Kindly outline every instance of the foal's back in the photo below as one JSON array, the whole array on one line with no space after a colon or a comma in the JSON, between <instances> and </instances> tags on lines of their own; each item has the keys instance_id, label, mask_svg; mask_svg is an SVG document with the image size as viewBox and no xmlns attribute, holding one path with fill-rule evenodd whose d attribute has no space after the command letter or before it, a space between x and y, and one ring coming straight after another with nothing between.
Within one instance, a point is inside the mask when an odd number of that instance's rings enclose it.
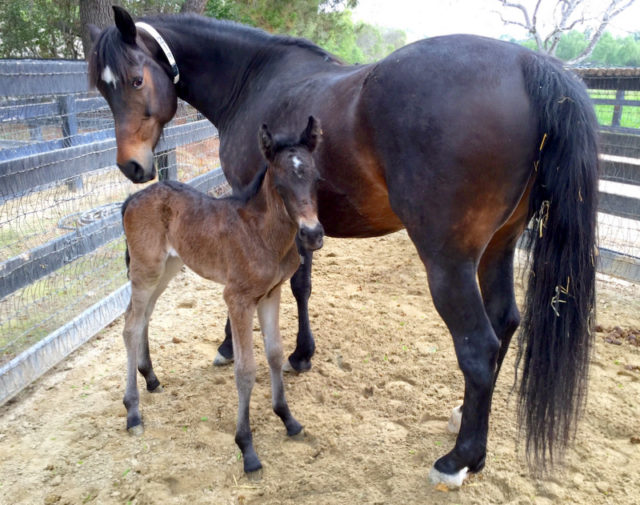
<instances>
[{"instance_id":1,"label":"foal's back","mask_svg":"<svg viewBox=\"0 0 640 505\"><path fill-rule=\"evenodd\" d=\"M185 184L174 181L164 181L153 185L133 195L123 204L123 222L131 259L130 270L132 279L136 278L136 268L144 269L145 273L163 269L167 260L177 257L198 274L213 281L225 283L228 277L229 267L241 257L250 234L247 224L239 215L245 203L235 198L215 199Z\"/></svg>"}]
</instances>

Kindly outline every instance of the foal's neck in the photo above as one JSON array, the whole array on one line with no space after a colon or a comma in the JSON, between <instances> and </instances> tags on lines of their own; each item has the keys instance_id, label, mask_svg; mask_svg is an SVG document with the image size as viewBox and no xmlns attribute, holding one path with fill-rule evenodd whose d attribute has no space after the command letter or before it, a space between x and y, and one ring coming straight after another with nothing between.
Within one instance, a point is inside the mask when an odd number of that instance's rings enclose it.
<instances>
[{"instance_id":1,"label":"foal's neck","mask_svg":"<svg viewBox=\"0 0 640 505\"><path fill-rule=\"evenodd\" d=\"M283 200L275 187L270 168L268 168L261 186L255 196L246 202L245 209L255 217L257 232L261 235L264 242L271 250L283 253L287 252L294 244L297 227L295 223L288 214Z\"/></svg>"}]
</instances>

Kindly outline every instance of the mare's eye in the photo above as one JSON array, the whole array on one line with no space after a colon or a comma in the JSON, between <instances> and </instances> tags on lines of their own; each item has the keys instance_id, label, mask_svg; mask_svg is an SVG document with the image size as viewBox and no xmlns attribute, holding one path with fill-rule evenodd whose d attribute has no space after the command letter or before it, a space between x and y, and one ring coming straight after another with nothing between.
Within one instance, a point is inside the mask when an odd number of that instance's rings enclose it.
<instances>
[{"instance_id":1,"label":"mare's eye","mask_svg":"<svg viewBox=\"0 0 640 505\"><path fill-rule=\"evenodd\" d=\"M131 83L133 87L137 89L141 87L143 83L143 78L141 77L136 77L134 78L133 78Z\"/></svg>"}]
</instances>

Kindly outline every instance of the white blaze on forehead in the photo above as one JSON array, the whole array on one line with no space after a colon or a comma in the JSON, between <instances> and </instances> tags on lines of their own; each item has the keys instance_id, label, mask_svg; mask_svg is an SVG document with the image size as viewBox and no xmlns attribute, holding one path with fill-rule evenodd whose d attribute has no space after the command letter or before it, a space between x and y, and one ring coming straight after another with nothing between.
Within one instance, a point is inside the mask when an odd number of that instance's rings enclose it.
<instances>
[{"instance_id":1,"label":"white blaze on forehead","mask_svg":"<svg viewBox=\"0 0 640 505\"><path fill-rule=\"evenodd\" d=\"M302 162L298 156L294 156L292 160L294 167L294 168L298 168L301 166Z\"/></svg>"},{"instance_id":2,"label":"white blaze on forehead","mask_svg":"<svg viewBox=\"0 0 640 505\"><path fill-rule=\"evenodd\" d=\"M101 76L103 81L107 84L112 84L114 88L115 89L117 85L117 80L115 76L109 66L106 66L103 71Z\"/></svg>"}]
</instances>

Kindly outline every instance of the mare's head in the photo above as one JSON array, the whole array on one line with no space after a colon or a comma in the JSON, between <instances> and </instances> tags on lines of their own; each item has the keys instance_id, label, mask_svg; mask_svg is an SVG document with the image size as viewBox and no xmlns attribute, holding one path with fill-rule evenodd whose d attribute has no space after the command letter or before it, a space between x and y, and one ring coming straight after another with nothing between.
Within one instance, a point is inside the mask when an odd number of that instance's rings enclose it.
<instances>
[{"instance_id":1,"label":"mare's head","mask_svg":"<svg viewBox=\"0 0 640 505\"><path fill-rule=\"evenodd\" d=\"M147 182L155 177L153 151L159 139L164 125L174 117L177 106L177 97L171 68L164 58L154 56L142 40L130 15L122 8L114 7L115 25L101 32L95 27L90 27L94 44L89 63L90 81L106 99L114 115L117 147L117 165L127 178L136 183ZM156 48L155 42L148 47Z\"/></svg>"},{"instance_id":2,"label":"mare's head","mask_svg":"<svg viewBox=\"0 0 640 505\"><path fill-rule=\"evenodd\" d=\"M321 139L322 131L318 120L310 116L306 127L298 137L272 136L265 124L259 129L259 139L261 150L269 165L267 170L272 181L285 206L288 215L298 228L298 238L303 246L309 250L319 249L323 244L324 229L318 219L317 210L317 194L316 189L320 176L313 159L312 154Z\"/></svg>"}]
</instances>

